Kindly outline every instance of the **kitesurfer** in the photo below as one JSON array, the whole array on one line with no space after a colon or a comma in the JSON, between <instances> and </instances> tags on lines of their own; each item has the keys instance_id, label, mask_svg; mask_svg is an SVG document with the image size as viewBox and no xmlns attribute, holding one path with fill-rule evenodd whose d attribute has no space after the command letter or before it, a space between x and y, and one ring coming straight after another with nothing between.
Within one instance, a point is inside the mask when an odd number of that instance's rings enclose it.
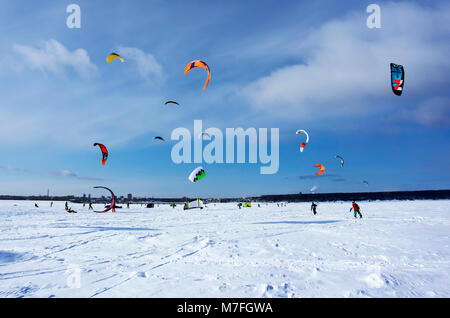
<instances>
[{"instance_id":1,"label":"kitesurfer","mask_svg":"<svg viewBox=\"0 0 450 318\"><path fill-rule=\"evenodd\" d=\"M36 204L38 203L35 203L35 207L38 208L40 207Z\"/></svg>"},{"instance_id":2,"label":"kitesurfer","mask_svg":"<svg viewBox=\"0 0 450 318\"><path fill-rule=\"evenodd\" d=\"M358 213L361 219L362 218L362 214L361 214L359 205L353 201L352 204L352 208L350 210L351 213L352 209L354 210L354 217L357 218Z\"/></svg>"},{"instance_id":3,"label":"kitesurfer","mask_svg":"<svg viewBox=\"0 0 450 318\"><path fill-rule=\"evenodd\" d=\"M66 212L71 213L78 213L72 209L68 206L68 202L65 202L65 208Z\"/></svg>"},{"instance_id":4,"label":"kitesurfer","mask_svg":"<svg viewBox=\"0 0 450 318\"><path fill-rule=\"evenodd\" d=\"M93 210L92 204L93 203L89 202L89 206L88 210L92 210L91 209Z\"/></svg>"},{"instance_id":5,"label":"kitesurfer","mask_svg":"<svg viewBox=\"0 0 450 318\"><path fill-rule=\"evenodd\" d=\"M50 205L52 208L53 204L53 200Z\"/></svg>"},{"instance_id":6,"label":"kitesurfer","mask_svg":"<svg viewBox=\"0 0 450 318\"><path fill-rule=\"evenodd\" d=\"M316 202L312 202L311 209L312 210L314 215L318 214L317 213L316 208L317 208L317 204L314 203Z\"/></svg>"}]
</instances>

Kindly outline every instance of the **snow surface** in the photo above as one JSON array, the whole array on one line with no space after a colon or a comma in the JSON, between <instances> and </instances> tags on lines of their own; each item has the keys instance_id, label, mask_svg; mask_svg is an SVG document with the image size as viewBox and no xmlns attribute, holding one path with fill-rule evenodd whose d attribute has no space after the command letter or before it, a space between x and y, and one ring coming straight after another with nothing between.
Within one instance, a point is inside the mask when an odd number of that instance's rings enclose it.
<instances>
[{"instance_id":1,"label":"snow surface","mask_svg":"<svg viewBox=\"0 0 450 318\"><path fill-rule=\"evenodd\" d=\"M350 202L319 203L317 216L312 215L309 203L292 203L280 208L273 203L239 209L236 204L208 204L206 209L183 211L182 204L173 209L167 205L160 205L151 210L137 204L117 210L117 213L98 214L90 212L80 204L70 204L79 214L69 214L64 211L64 202L58 202L51 208L49 202L38 202L40 208L35 208L32 201L0 201L0 297L262 297L450 297L450 200L436 201L405 201L359 202L364 218L355 220L349 210L351 206Z\"/></svg>"}]
</instances>

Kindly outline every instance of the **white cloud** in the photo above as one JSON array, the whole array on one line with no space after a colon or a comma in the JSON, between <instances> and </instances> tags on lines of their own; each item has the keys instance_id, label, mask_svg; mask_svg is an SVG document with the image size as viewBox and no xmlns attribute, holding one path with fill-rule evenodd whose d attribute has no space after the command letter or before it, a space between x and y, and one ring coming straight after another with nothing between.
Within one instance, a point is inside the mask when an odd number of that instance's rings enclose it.
<instances>
[{"instance_id":1,"label":"white cloud","mask_svg":"<svg viewBox=\"0 0 450 318\"><path fill-rule=\"evenodd\" d=\"M57 172L57 174L65 177L75 177L78 176L74 173L70 171L66 170L62 170L62 171Z\"/></svg>"},{"instance_id":2,"label":"white cloud","mask_svg":"<svg viewBox=\"0 0 450 318\"><path fill-rule=\"evenodd\" d=\"M126 61L130 60L135 62L137 66L137 70L142 78L153 81L158 80L162 80L163 76L163 69L161 65L157 61L153 55L147 54L141 50L137 48L127 47L119 47L118 52Z\"/></svg>"},{"instance_id":3,"label":"white cloud","mask_svg":"<svg viewBox=\"0 0 450 318\"><path fill-rule=\"evenodd\" d=\"M450 60L447 55L450 50L450 28L446 22L450 19L450 6L433 9L402 3L382 5L382 29L368 29L365 24L365 11L358 12L339 20L332 21L313 31L301 43L297 58L305 63L292 65L275 70L269 75L259 79L245 87L241 92L251 103L255 109L266 112L271 115L293 120L352 115L368 116L388 110L406 101L420 112L425 111L430 103L424 102L419 105L418 98L434 98L439 92L438 86L442 86L445 95L449 82ZM405 65L406 80L403 96L395 101L389 83L390 79L389 62Z\"/></svg>"},{"instance_id":4,"label":"white cloud","mask_svg":"<svg viewBox=\"0 0 450 318\"><path fill-rule=\"evenodd\" d=\"M97 67L92 63L85 49L77 49L71 52L64 45L53 39L49 40L44 42L37 48L30 46L15 44L12 49L20 56L25 66L33 70L37 70L46 71L58 74L64 73L64 69L68 67L71 68L82 77L87 77L97 74Z\"/></svg>"},{"instance_id":5,"label":"white cloud","mask_svg":"<svg viewBox=\"0 0 450 318\"><path fill-rule=\"evenodd\" d=\"M71 171L67 170L61 170L59 171L52 171L46 174L48 174L49 175L61 177L75 178L80 180L91 181L103 181L105 180L101 178L89 177L82 177L75 173Z\"/></svg>"},{"instance_id":6,"label":"white cloud","mask_svg":"<svg viewBox=\"0 0 450 318\"><path fill-rule=\"evenodd\" d=\"M431 99L419 104L418 106L412 109L403 109L396 112L391 116L386 118L386 122L409 122L419 124L424 126L433 127L450 127L450 98L444 98L439 97L435 98L431 98Z\"/></svg>"},{"instance_id":7,"label":"white cloud","mask_svg":"<svg viewBox=\"0 0 450 318\"><path fill-rule=\"evenodd\" d=\"M30 171L29 170L24 168L16 167L9 165L6 166L0 165L0 170L10 171L17 172L30 173Z\"/></svg>"}]
</instances>

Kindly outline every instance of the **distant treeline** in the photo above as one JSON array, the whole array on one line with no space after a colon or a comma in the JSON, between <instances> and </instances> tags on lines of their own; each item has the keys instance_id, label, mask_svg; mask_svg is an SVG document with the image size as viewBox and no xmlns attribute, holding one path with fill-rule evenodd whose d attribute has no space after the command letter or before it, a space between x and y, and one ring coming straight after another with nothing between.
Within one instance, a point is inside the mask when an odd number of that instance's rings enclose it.
<instances>
[{"instance_id":1,"label":"distant treeline","mask_svg":"<svg viewBox=\"0 0 450 318\"><path fill-rule=\"evenodd\" d=\"M90 202L95 203L109 203L110 199L108 197L100 198L93 198L89 199L88 197L77 197L72 195L62 196L28 196L6 195L0 195L0 200L15 200L22 201L20 200L37 201L69 201L75 203L86 203ZM135 203L158 202L165 203L182 202L186 202L187 198L133 198L130 203ZM126 203L129 201L125 198L116 198L117 203Z\"/></svg>"},{"instance_id":2,"label":"distant treeline","mask_svg":"<svg viewBox=\"0 0 450 318\"><path fill-rule=\"evenodd\" d=\"M406 191L384 192L374 192L352 193L334 193L312 194L298 194L276 195L265 195L255 198L251 198L254 200L266 202L277 201L300 202L323 201L350 201L354 200L356 201L379 200L429 200L450 199L450 190L430 190L426 191Z\"/></svg>"},{"instance_id":3,"label":"distant treeline","mask_svg":"<svg viewBox=\"0 0 450 318\"><path fill-rule=\"evenodd\" d=\"M74 199L75 197L71 195L69 196L52 197L44 196L27 196L7 195L0 195L0 200L23 200L40 201L44 201L48 200L55 201L70 201Z\"/></svg>"}]
</instances>

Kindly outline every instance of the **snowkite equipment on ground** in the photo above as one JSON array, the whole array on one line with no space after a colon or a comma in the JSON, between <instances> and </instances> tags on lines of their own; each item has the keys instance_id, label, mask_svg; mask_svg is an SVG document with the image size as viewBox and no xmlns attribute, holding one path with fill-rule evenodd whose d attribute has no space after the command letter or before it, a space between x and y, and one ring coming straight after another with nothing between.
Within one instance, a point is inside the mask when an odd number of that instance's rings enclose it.
<instances>
[{"instance_id":1,"label":"snowkite equipment on ground","mask_svg":"<svg viewBox=\"0 0 450 318\"><path fill-rule=\"evenodd\" d=\"M98 143L94 143L94 147L97 146L99 146L102 153L102 157L101 162L103 166L104 166L108 157L108 151L106 147L102 144Z\"/></svg>"},{"instance_id":2,"label":"snowkite equipment on ground","mask_svg":"<svg viewBox=\"0 0 450 318\"><path fill-rule=\"evenodd\" d=\"M300 146L300 151L303 152L303 151L306 146L308 142L309 144L309 134L304 130L299 130L295 133L297 134L301 134L302 133L306 135L306 142L302 142Z\"/></svg>"},{"instance_id":3,"label":"snowkite equipment on ground","mask_svg":"<svg viewBox=\"0 0 450 318\"><path fill-rule=\"evenodd\" d=\"M203 204L202 200L198 199L195 200L190 202L186 202L183 209L185 210L189 209L193 209L198 208L202 209L204 208L204 204Z\"/></svg>"},{"instance_id":4,"label":"snowkite equipment on ground","mask_svg":"<svg viewBox=\"0 0 450 318\"><path fill-rule=\"evenodd\" d=\"M320 167L319 171L315 174L319 175L322 175L324 173L325 169L325 167L321 164L315 164L316 167Z\"/></svg>"},{"instance_id":5,"label":"snowkite equipment on ground","mask_svg":"<svg viewBox=\"0 0 450 318\"><path fill-rule=\"evenodd\" d=\"M401 96L403 91L404 81L405 75L404 68L402 65L398 65L393 63L390 64L391 72L391 84L394 95Z\"/></svg>"},{"instance_id":6,"label":"snowkite equipment on ground","mask_svg":"<svg viewBox=\"0 0 450 318\"><path fill-rule=\"evenodd\" d=\"M123 57L116 53L111 53L107 58L107 62L110 63L114 60L118 58L120 59L123 64L124 60Z\"/></svg>"},{"instance_id":7,"label":"snowkite equipment on ground","mask_svg":"<svg viewBox=\"0 0 450 318\"><path fill-rule=\"evenodd\" d=\"M112 209L114 206L115 208L115 196L113 192L109 188L102 186L96 186L92 188L100 188L108 190L111 194L112 198L112 201L108 208L107 208L103 211L93 211L96 213L105 213Z\"/></svg>"},{"instance_id":8,"label":"snowkite equipment on ground","mask_svg":"<svg viewBox=\"0 0 450 318\"><path fill-rule=\"evenodd\" d=\"M203 90L205 90L210 81L211 77L211 74L209 66L204 62L200 60L194 60L187 65L185 69L184 74L185 76L191 69L199 67L205 69L208 73L207 79L204 85Z\"/></svg>"},{"instance_id":9,"label":"snowkite equipment on ground","mask_svg":"<svg viewBox=\"0 0 450 318\"><path fill-rule=\"evenodd\" d=\"M203 168L201 167L197 167L199 168L194 169L189 176L189 180L192 182L196 182L200 180L206 176L206 174Z\"/></svg>"},{"instance_id":10,"label":"snowkite equipment on ground","mask_svg":"<svg viewBox=\"0 0 450 318\"><path fill-rule=\"evenodd\" d=\"M341 163L341 167L345 166L344 165L344 158L339 155L336 155L335 158L340 159Z\"/></svg>"},{"instance_id":11,"label":"snowkite equipment on ground","mask_svg":"<svg viewBox=\"0 0 450 318\"><path fill-rule=\"evenodd\" d=\"M252 203L250 202L245 202L247 203L243 204L243 207L252 207Z\"/></svg>"}]
</instances>

